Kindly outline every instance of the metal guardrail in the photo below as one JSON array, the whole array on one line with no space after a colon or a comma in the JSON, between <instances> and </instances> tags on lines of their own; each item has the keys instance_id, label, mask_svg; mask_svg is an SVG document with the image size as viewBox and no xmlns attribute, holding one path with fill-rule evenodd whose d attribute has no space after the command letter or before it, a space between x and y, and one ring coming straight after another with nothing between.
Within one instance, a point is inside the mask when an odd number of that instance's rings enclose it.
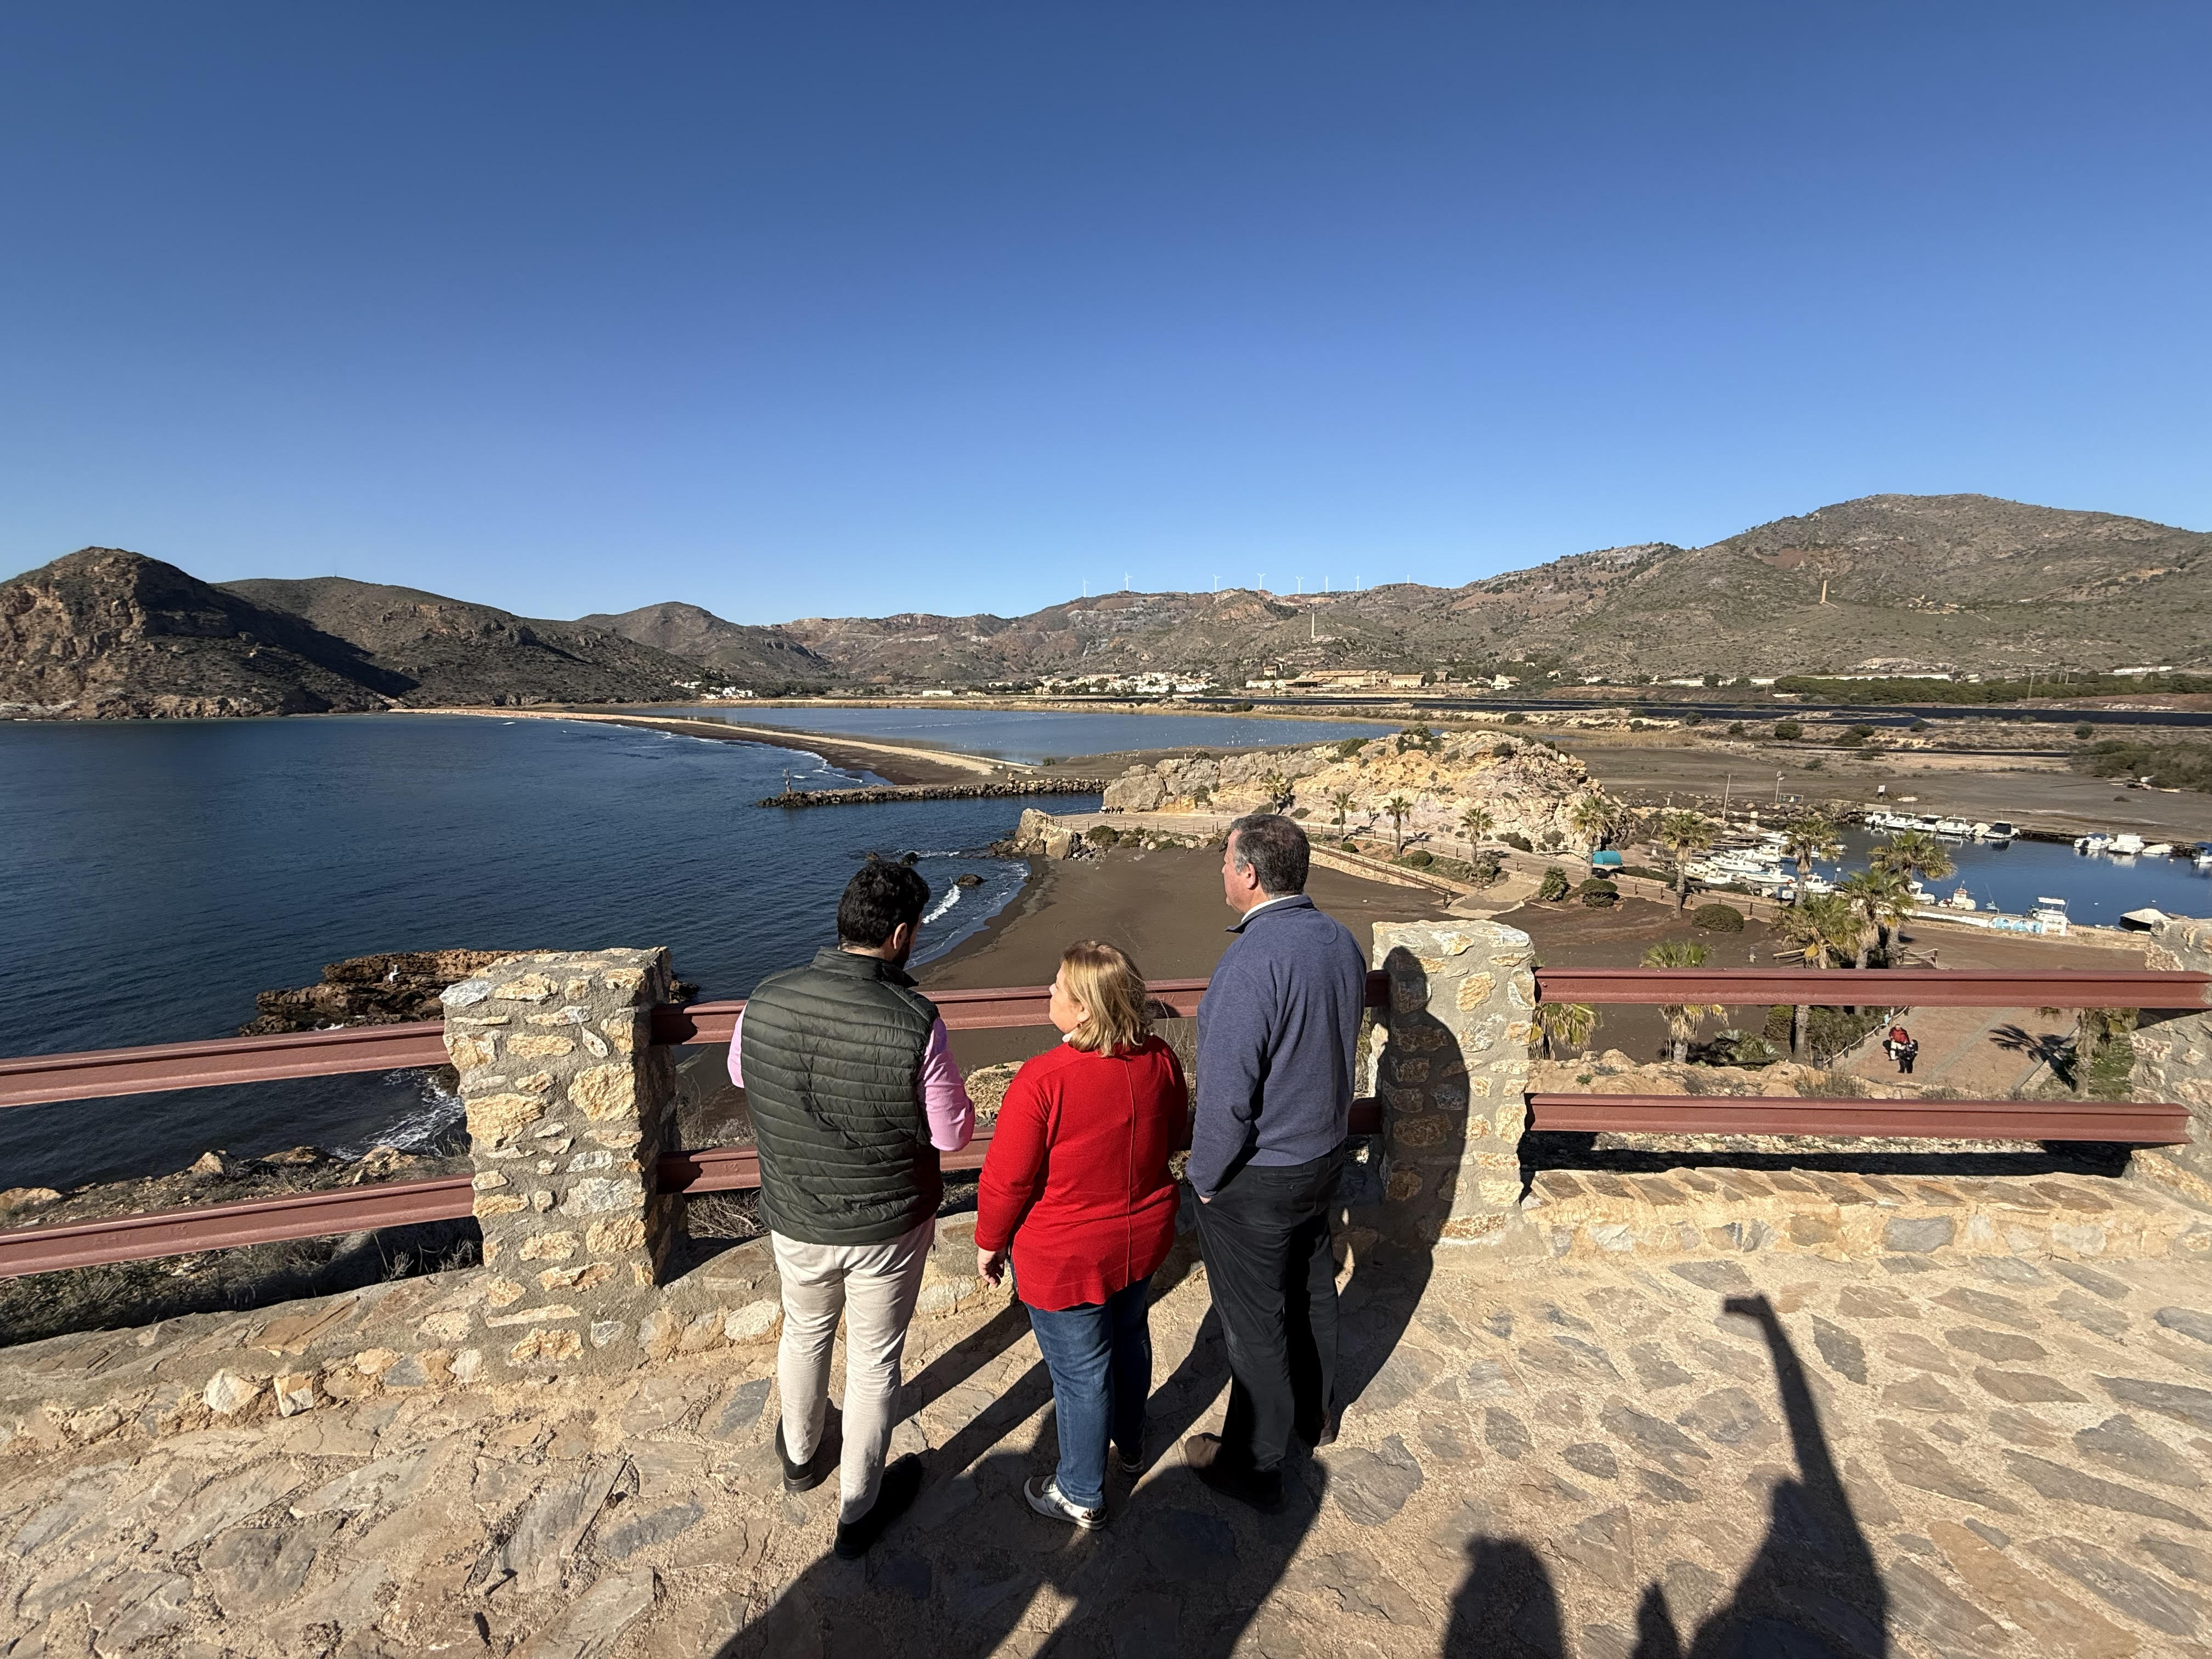
<instances>
[{"instance_id":1,"label":"metal guardrail","mask_svg":"<svg viewBox=\"0 0 2212 1659\"><path fill-rule=\"evenodd\" d=\"M1535 1094L1528 1097L1533 1129L2085 1140L2168 1145L2188 1138L2186 1109L2163 1103L1877 1101ZM0 1277L465 1218L473 1212L470 1177L337 1188L98 1221L0 1230ZM261 1081L432 1066L447 1063L441 1023L426 1022L0 1060L0 1108ZM1873 976L1882 1002L1906 1006L2203 1007L2212 975L2094 970L2038 973L1889 969ZM1848 1002L1869 977L1844 970L1536 969L1538 1001L1605 1004ZM1049 987L935 991L932 995L951 1030L1011 1029L1045 1024ZM715 1147L665 1154L654 1172L659 1189L687 1194L757 1188L758 1162L750 1147ZM653 1014L653 1040L672 1046L730 1042L742 1000L660 1007ZM1150 988L1162 1014L1194 1016L1208 980L1153 981ZM1381 1132L1380 1103L1367 1098L1352 1103L1352 1133ZM948 1172L981 1168L988 1135L942 1160ZM1387 1006L1390 979L1380 969L1368 975L1366 1005Z\"/></svg>"}]
</instances>

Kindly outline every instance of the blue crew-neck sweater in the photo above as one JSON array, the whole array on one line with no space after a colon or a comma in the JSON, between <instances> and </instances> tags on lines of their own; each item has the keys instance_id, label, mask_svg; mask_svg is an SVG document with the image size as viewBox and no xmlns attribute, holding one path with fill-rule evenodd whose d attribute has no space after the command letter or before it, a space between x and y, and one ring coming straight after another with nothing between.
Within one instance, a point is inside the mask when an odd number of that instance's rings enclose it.
<instances>
[{"instance_id":1,"label":"blue crew-neck sweater","mask_svg":"<svg viewBox=\"0 0 2212 1659\"><path fill-rule=\"evenodd\" d=\"M1291 1166L1312 1161L1335 1149L1346 1139L1367 969L1364 956L1350 931L1299 894L1249 911L1231 931L1238 934L1216 969L1198 1013L1197 1103L1188 1177L1200 1196L1209 1198L1242 1165Z\"/></svg>"}]
</instances>

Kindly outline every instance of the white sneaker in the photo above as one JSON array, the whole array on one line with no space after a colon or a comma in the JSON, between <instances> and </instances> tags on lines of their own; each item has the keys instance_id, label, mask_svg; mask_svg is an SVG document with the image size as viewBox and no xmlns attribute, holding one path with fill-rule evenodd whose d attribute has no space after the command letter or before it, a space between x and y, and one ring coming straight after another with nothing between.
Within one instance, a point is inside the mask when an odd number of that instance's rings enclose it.
<instances>
[{"instance_id":1,"label":"white sneaker","mask_svg":"<svg viewBox=\"0 0 2212 1659\"><path fill-rule=\"evenodd\" d=\"M1088 1531L1100 1529L1107 1523L1107 1510L1103 1505L1087 1509L1073 1504L1061 1493L1054 1477L1046 1477L1025 1481L1024 1492L1030 1505L1035 1511L1048 1517L1069 1522Z\"/></svg>"}]
</instances>

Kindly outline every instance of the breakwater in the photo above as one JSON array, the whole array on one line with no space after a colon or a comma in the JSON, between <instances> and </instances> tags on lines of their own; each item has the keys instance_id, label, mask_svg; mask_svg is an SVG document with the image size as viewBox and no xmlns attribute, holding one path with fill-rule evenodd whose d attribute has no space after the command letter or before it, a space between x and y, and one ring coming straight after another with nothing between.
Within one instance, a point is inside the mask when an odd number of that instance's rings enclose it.
<instances>
[{"instance_id":1,"label":"breakwater","mask_svg":"<svg viewBox=\"0 0 2212 1659\"><path fill-rule=\"evenodd\" d=\"M1101 793L1109 780L1078 778L1031 779L984 783L866 787L843 789L790 790L757 801L762 807L799 808L829 805L884 804L898 802Z\"/></svg>"}]
</instances>

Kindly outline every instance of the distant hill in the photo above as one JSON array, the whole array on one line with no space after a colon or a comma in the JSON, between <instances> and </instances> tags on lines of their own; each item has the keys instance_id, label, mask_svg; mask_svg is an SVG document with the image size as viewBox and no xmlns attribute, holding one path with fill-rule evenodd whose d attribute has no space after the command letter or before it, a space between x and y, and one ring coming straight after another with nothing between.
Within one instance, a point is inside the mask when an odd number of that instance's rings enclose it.
<instances>
[{"instance_id":1,"label":"distant hill","mask_svg":"<svg viewBox=\"0 0 2212 1659\"><path fill-rule=\"evenodd\" d=\"M696 605L671 600L618 614L596 614L580 618L580 623L603 629L720 672L730 683L771 687L840 678L840 670L781 629L735 624Z\"/></svg>"},{"instance_id":2,"label":"distant hill","mask_svg":"<svg viewBox=\"0 0 2212 1659\"><path fill-rule=\"evenodd\" d=\"M913 615L793 621L781 628L854 680L895 684L971 683L1054 674L1208 669L1235 683L1267 665L1430 667L1537 660L1572 672L1674 675L1845 672L1928 663L1981 672L2063 665L2100 670L2154 662L2204 666L2212 654L2212 535L2108 514L2046 508L1978 495L1869 497L1771 523L1698 550L1656 543L1581 554L1451 588L1396 583L1349 594L1117 593L1055 605L1024 617Z\"/></svg>"},{"instance_id":3,"label":"distant hill","mask_svg":"<svg viewBox=\"0 0 2212 1659\"><path fill-rule=\"evenodd\" d=\"M679 683L704 678L698 664L587 623L522 618L503 610L407 588L327 577L305 580L246 580L222 585L224 591L268 609L288 612L357 648L377 667L409 683L397 700L408 706L495 704L532 702L645 702L679 700L696 694Z\"/></svg>"},{"instance_id":4,"label":"distant hill","mask_svg":"<svg viewBox=\"0 0 2212 1659\"><path fill-rule=\"evenodd\" d=\"M0 584L0 711L59 716L261 714L411 705L682 700L700 680L769 689L830 681L887 687L1026 682L1048 675L1113 675L1154 670L1212 672L1233 685L1269 666L1483 667L1528 661L1571 675L1873 672L1926 665L2005 673L2033 667L2212 666L2212 535L2108 514L2045 508L1979 495L1878 495L1765 524L1698 550L1656 543L1589 552L1449 588L1395 583L1348 594L1109 593L1010 618L987 613L802 619L775 627L741 626L679 601L571 622L544 621L420 591L331 578L205 584L172 566L115 549L88 549Z\"/></svg>"},{"instance_id":5,"label":"distant hill","mask_svg":"<svg viewBox=\"0 0 2212 1659\"><path fill-rule=\"evenodd\" d=\"M349 642L320 631L305 621L204 583L175 567L119 549L88 548L0 584L0 713L54 718L210 717L380 708L407 687Z\"/></svg>"}]
</instances>

